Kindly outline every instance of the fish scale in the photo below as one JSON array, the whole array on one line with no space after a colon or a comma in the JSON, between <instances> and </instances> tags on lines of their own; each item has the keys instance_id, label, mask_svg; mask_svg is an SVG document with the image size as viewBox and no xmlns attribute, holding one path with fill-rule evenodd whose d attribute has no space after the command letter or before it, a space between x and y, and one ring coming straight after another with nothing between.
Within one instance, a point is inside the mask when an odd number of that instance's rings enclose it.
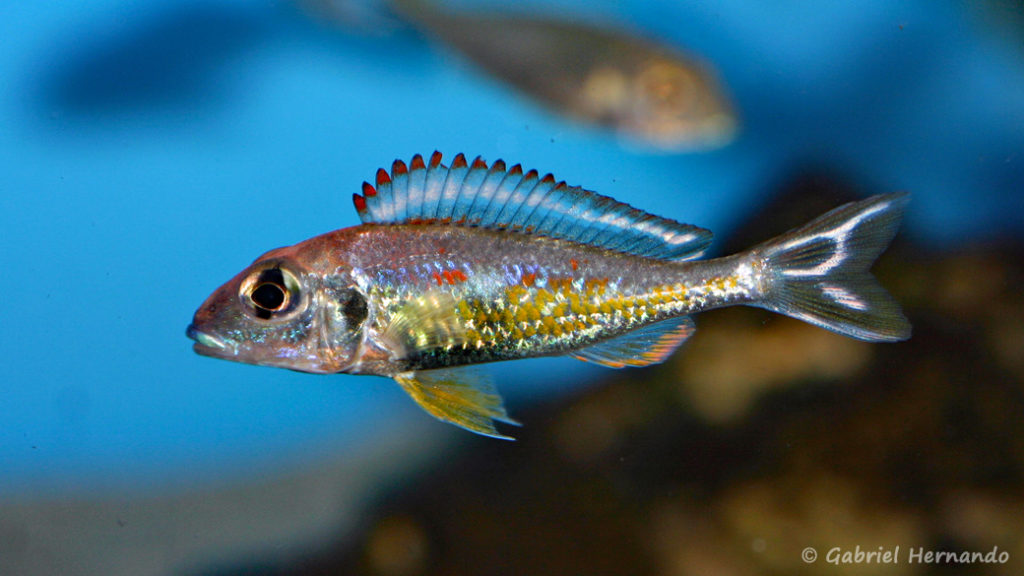
<instances>
[{"instance_id":1,"label":"fish scale","mask_svg":"<svg viewBox=\"0 0 1024 576\"><path fill-rule=\"evenodd\" d=\"M198 353L225 359L319 373L371 374L393 378L422 408L439 419L488 436L507 438L494 424L512 423L494 386L466 367L488 362L564 354L612 368L645 366L664 361L696 330L690 315L709 309L740 304L766 308L854 338L882 343L908 338L911 330L896 301L870 276L869 267L894 236L907 201L906 194L881 195L841 206L802 226L736 255L696 261L712 239L709 230L660 217L523 167L457 155L448 168L437 151L426 162L421 154L379 172L352 199L363 224L330 232L295 245L268 252L212 294L196 313L187 331Z\"/></svg>"}]
</instances>

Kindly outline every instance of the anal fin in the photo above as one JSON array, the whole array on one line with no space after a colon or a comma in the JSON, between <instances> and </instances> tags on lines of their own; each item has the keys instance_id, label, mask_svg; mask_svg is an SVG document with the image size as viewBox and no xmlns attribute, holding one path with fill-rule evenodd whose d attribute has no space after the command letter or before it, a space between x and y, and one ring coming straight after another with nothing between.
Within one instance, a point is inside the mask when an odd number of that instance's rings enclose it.
<instances>
[{"instance_id":1,"label":"anal fin","mask_svg":"<svg viewBox=\"0 0 1024 576\"><path fill-rule=\"evenodd\" d=\"M500 395L485 374L471 369L457 368L400 373L394 377L406 392L426 411L436 418L476 433L495 438L510 440L515 439L499 433L493 423L498 421L514 425L520 424L507 415Z\"/></svg>"},{"instance_id":2,"label":"anal fin","mask_svg":"<svg viewBox=\"0 0 1024 576\"><path fill-rule=\"evenodd\" d=\"M697 329L689 316L684 316L654 323L631 332L576 351L570 354L574 358L599 364L609 368L641 367L660 363L664 361Z\"/></svg>"}]
</instances>

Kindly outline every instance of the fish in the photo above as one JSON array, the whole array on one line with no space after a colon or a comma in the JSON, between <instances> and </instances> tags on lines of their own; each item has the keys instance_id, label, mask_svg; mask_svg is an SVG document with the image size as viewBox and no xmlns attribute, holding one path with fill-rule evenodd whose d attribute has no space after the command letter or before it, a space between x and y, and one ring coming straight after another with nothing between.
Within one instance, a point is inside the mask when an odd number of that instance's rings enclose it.
<instances>
[{"instance_id":1,"label":"fish","mask_svg":"<svg viewBox=\"0 0 1024 576\"><path fill-rule=\"evenodd\" d=\"M495 385L474 368L484 363L548 356L567 356L612 368L651 366L663 362L695 332L693 313L738 304L765 308L856 339L872 342L894 342L909 338L912 330L897 301L871 276L870 267L895 236L909 197L907 193L881 194L843 205L804 225L735 255L699 260L713 238L709 230L655 215L540 172L458 154L446 165L438 151L426 159L420 154L377 170L373 185L366 181L352 199L361 223L267 252L212 293L198 309L186 331L199 355L319 374L343 373L384 376L395 380L418 405L438 419L487 436L511 440L495 424L514 424Z\"/></svg>"},{"instance_id":2,"label":"fish","mask_svg":"<svg viewBox=\"0 0 1024 576\"><path fill-rule=\"evenodd\" d=\"M584 123L614 129L629 145L665 152L690 152L716 149L733 141L738 129L737 114L711 64L665 44L624 31L573 20L527 15L510 15L442 9L429 0L393 0L395 10L487 72L517 88L519 92L554 111L565 114Z\"/></svg>"}]
</instances>

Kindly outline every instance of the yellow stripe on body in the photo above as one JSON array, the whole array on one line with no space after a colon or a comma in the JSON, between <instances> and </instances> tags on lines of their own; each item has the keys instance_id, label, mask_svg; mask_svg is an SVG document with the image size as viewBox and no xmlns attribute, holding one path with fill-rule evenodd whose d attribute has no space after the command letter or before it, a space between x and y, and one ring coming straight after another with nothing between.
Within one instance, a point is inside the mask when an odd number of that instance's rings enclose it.
<instances>
[{"instance_id":1,"label":"yellow stripe on body","mask_svg":"<svg viewBox=\"0 0 1024 576\"><path fill-rule=\"evenodd\" d=\"M686 313L709 299L731 294L740 294L742 289L736 276L709 278L697 285L687 285L682 283L658 285L641 294L623 295L608 278L586 280L565 278L533 279L527 284L518 284L507 287L500 301L474 299L459 303L459 314L466 324L467 348L481 348L498 344L525 346L535 344L538 336L547 341L560 338L585 340L599 336L602 330L626 331L654 320Z\"/></svg>"}]
</instances>

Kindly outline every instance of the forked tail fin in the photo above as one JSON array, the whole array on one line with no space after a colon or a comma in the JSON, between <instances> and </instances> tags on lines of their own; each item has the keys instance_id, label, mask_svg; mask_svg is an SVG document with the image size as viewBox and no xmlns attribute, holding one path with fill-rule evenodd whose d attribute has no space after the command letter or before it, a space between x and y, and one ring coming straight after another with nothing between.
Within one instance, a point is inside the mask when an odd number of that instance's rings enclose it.
<instances>
[{"instance_id":1,"label":"forked tail fin","mask_svg":"<svg viewBox=\"0 0 1024 576\"><path fill-rule=\"evenodd\" d=\"M758 257L767 264L766 273L769 280L764 300L755 305L858 339L868 341L900 341L910 337L911 327L895 300L868 271L871 265L890 243L898 228L908 197L906 193L875 196L841 206L796 229L790 231L755 248Z\"/></svg>"}]
</instances>

